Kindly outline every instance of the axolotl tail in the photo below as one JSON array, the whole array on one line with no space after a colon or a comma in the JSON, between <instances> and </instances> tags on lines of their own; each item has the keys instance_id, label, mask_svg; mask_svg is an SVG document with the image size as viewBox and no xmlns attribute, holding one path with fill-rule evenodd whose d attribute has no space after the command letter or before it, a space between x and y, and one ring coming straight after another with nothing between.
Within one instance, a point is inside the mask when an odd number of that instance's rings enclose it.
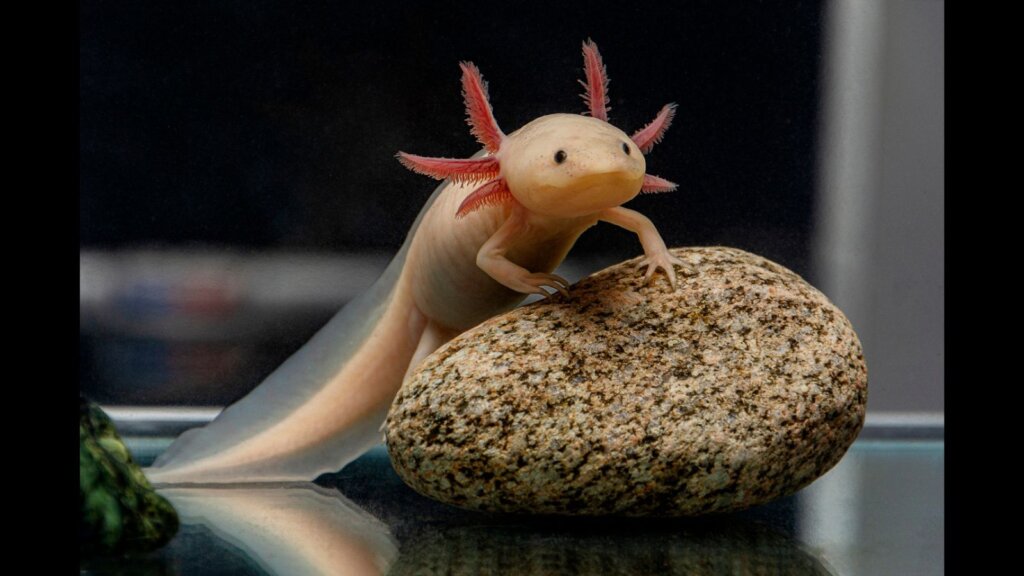
<instances>
[{"instance_id":1,"label":"axolotl tail","mask_svg":"<svg viewBox=\"0 0 1024 576\"><path fill-rule=\"evenodd\" d=\"M408 247L423 216L445 185L441 185L426 203L400 251L370 290L348 304L306 344L245 397L224 410L214 421L203 427L185 432L144 472L154 484L189 484L306 481L315 479L321 473L337 471L383 439L380 426L414 356L423 355L430 350L416 351L427 325L427 318L418 310L402 276Z\"/></svg>"},{"instance_id":2,"label":"axolotl tail","mask_svg":"<svg viewBox=\"0 0 1024 576\"><path fill-rule=\"evenodd\" d=\"M145 472L153 483L205 483L313 480L319 473L336 471L383 438L379 429L424 329L425 320L396 285L391 291L373 290L352 302L250 394L228 408L207 426L186 432ZM388 283L387 273L378 283Z\"/></svg>"}]
</instances>

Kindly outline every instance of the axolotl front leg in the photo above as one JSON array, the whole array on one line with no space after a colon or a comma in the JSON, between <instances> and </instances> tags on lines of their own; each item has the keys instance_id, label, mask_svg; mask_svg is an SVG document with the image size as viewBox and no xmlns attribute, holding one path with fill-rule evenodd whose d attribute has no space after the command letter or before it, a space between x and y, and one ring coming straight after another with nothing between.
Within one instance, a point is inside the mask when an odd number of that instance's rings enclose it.
<instances>
[{"instance_id":1,"label":"axolotl front leg","mask_svg":"<svg viewBox=\"0 0 1024 576\"><path fill-rule=\"evenodd\" d=\"M566 279L552 273L532 272L508 259L507 253L515 243L528 242L532 232L529 213L521 207L516 207L504 223L481 247L477 254L476 265L499 283L514 291L526 294L534 293L544 295L548 294L542 287L548 286L567 296L569 283ZM537 250L553 249L538 242L533 248Z\"/></svg>"},{"instance_id":2,"label":"axolotl front leg","mask_svg":"<svg viewBox=\"0 0 1024 576\"><path fill-rule=\"evenodd\" d=\"M674 289L676 285L676 275L673 265L685 266L684 262L669 252L666 245L653 223L647 217L640 213L620 206L604 210L599 215L600 220L614 224L637 234L642 245L645 256L637 265L637 269L647 266L645 277L645 282L650 280L658 268L664 269Z\"/></svg>"},{"instance_id":3,"label":"axolotl front leg","mask_svg":"<svg viewBox=\"0 0 1024 576\"><path fill-rule=\"evenodd\" d=\"M645 254L637 268L647 266L645 282L650 280L659 267L665 271L673 287L677 284L673 265L686 266L681 260L671 254L653 223L639 212L621 207L615 207L603 210L591 217L555 222L533 214L521 207L517 207L505 222L481 247L476 258L477 265L496 281L517 292L547 295L543 287L550 287L568 297L569 282L556 274L530 271L508 259L507 254L514 246L522 250L525 243L532 250L562 250L558 236L549 231L558 228L568 231L563 240L571 243L585 229L600 220L614 224L637 234Z\"/></svg>"}]
</instances>

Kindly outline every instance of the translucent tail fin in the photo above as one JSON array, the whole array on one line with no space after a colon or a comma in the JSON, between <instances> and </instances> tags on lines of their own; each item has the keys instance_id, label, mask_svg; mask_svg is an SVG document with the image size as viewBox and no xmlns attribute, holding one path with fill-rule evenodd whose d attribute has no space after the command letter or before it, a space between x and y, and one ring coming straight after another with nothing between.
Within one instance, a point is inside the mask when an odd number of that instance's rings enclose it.
<instances>
[{"instance_id":1,"label":"translucent tail fin","mask_svg":"<svg viewBox=\"0 0 1024 576\"><path fill-rule=\"evenodd\" d=\"M379 429L415 351L426 322L401 280L406 254L422 218L447 183L442 183L424 206L398 255L370 290L348 304L306 344L244 398L227 408L210 425L184 433L144 472L154 484L295 481L315 479L319 474L338 470L383 439Z\"/></svg>"}]
</instances>

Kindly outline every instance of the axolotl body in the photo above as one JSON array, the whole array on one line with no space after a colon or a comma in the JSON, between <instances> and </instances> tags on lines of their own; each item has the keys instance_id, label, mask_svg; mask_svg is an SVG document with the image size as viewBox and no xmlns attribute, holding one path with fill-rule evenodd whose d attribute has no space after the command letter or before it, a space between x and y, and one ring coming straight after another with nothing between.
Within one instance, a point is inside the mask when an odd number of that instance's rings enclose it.
<instances>
[{"instance_id":1,"label":"axolotl body","mask_svg":"<svg viewBox=\"0 0 1024 576\"><path fill-rule=\"evenodd\" d=\"M507 136L499 128L489 103L486 83L473 63L462 63L462 87L471 131L485 148L471 159L431 158L398 152L398 160L413 171L444 180L426 203L397 256L370 290L346 306L319 332L246 397L227 408L209 425L184 433L146 472L158 484L288 481L312 480L321 473L336 471L381 440L380 427L401 384L427 355L465 330L520 303L528 293L548 294L546 287L568 296L569 282L553 273L582 232L602 220L635 232L641 241L648 280L660 268L675 286L674 264L683 264L669 253L654 225L645 216L620 206L642 192L671 191L676 185L647 173L644 155L662 138L674 115L675 105L666 105L649 125L630 136L608 123L607 74L595 43L584 42L585 98L590 115L556 114L540 117Z\"/></svg>"}]
</instances>

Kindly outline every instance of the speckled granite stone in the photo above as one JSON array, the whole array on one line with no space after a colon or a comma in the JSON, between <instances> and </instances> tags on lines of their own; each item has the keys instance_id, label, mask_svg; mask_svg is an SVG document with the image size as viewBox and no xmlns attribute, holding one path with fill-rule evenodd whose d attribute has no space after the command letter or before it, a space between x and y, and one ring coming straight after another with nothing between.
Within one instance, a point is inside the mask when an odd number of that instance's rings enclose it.
<instances>
[{"instance_id":1,"label":"speckled granite stone","mask_svg":"<svg viewBox=\"0 0 1024 576\"><path fill-rule=\"evenodd\" d=\"M728 247L673 249L689 266L680 272L680 284L674 292L661 273L646 287L633 259L585 278L572 288L570 298L554 297L491 319L448 343L428 358L398 394L385 426L387 445L395 469L410 486L424 495L464 508L492 511L564 514L689 515L742 509L787 495L810 483L837 463L863 427L868 381L860 343L846 317L819 292L791 271L755 255Z\"/></svg>"}]
</instances>

